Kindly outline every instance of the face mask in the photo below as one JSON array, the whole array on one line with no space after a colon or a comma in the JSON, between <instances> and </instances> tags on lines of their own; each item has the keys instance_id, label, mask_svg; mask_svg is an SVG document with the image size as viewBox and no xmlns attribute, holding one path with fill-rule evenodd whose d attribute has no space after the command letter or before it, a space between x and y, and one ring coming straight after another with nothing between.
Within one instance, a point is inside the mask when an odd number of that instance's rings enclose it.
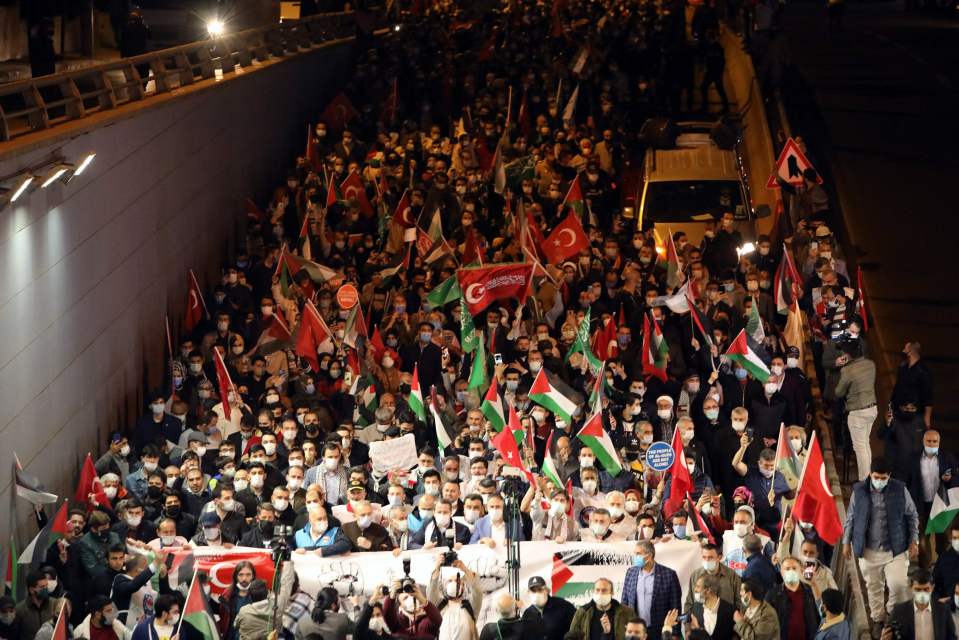
<instances>
[{"instance_id":1,"label":"face mask","mask_svg":"<svg viewBox=\"0 0 959 640\"><path fill-rule=\"evenodd\" d=\"M597 480L582 480L582 487L587 493L591 494L596 492L597 488Z\"/></svg>"},{"instance_id":2,"label":"face mask","mask_svg":"<svg viewBox=\"0 0 959 640\"><path fill-rule=\"evenodd\" d=\"M433 517L433 509L420 509L420 518L425 521Z\"/></svg>"},{"instance_id":3,"label":"face mask","mask_svg":"<svg viewBox=\"0 0 959 640\"><path fill-rule=\"evenodd\" d=\"M264 476L260 475L252 475L249 482L251 487L255 489L261 489L264 485Z\"/></svg>"},{"instance_id":4,"label":"face mask","mask_svg":"<svg viewBox=\"0 0 959 640\"><path fill-rule=\"evenodd\" d=\"M154 415L162 415L165 409L165 405L162 403L156 403L149 405L151 406L151 410Z\"/></svg>"},{"instance_id":5,"label":"face mask","mask_svg":"<svg viewBox=\"0 0 959 640\"><path fill-rule=\"evenodd\" d=\"M737 432L743 432L746 427L746 422L740 421L732 421L732 428Z\"/></svg>"},{"instance_id":6,"label":"face mask","mask_svg":"<svg viewBox=\"0 0 959 640\"><path fill-rule=\"evenodd\" d=\"M321 535L327 531L328 527L328 520L320 520L312 524L312 529L317 535Z\"/></svg>"},{"instance_id":7,"label":"face mask","mask_svg":"<svg viewBox=\"0 0 959 640\"><path fill-rule=\"evenodd\" d=\"M137 528L140 524L142 520L142 516L127 516L126 521L129 527L133 528Z\"/></svg>"},{"instance_id":8,"label":"face mask","mask_svg":"<svg viewBox=\"0 0 959 640\"><path fill-rule=\"evenodd\" d=\"M798 358L793 357L789 357L788 359L787 357L787 367L790 368L797 368L798 366Z\"/></svg>"},{"instance_id":9,"label":"face mask","mask_svg":"<svg viewBox=\"0 0 959 640\"><path fill-rule=\"evenodd\" d=\"M295 492L301 488L304 480L299 479L289 478L287 481L287 486L291 492Z\"/></svg>"},{"instance_id":10,"label":"face mask","mask_svg":"<svg viewBox=\"0 0 959 640\"><path fill-rule=\"evenodd\" d=\"M771 373L772 373L777 376L781 375L783 371L783 369L782 365L773 365L770 367Z\"/></svg>"},{"instance_id":11,"label":"face mask","mask_svg":"<svg viewBox=\"0 0 959 640\"><path fill-rule=\"evenodd\" d=\"M121 456L125 457L129 455L131 450L130 446L128 445L124 445L120 450L119 452Z\"/></svg>"},{"instance_id":12,"label":"face mask","mask_svg":"<svg viewBox=\"0 0 959 640\"><path fill-rule=\"evenodd\" d=\"M439 528L444 529L450 525L451 519L450 515L442 514L435 514L434 517L434 521Z\"/></svg>"},{"instance_id":13,"label":"face mask","mask_svg":"<svg viewBox=\"0 0 959 640\"><path fill-rule=\"evenodd\" d=\"M749 525L742 523L737 523L732 526L737 536L741 538L745 537L749 532Z\"/></svg>"},{"instance_id":14,"label":"face mask","mask_svg":"<svg viewBox=\"0 0 959 640\"><path fill-rule=\"evenodd\" d=\"M221 509L226 512L231 512L235 510L235 501L232 499L223 499L220 503Z\"/></svg>"},{"instance_id":15,"label":"face mask","mask_svg":"<svg viewBox=\"0 0 959 640\"><path fill-rule=\"evenodd\" d=\"M263 443L264 452L267 456L271 456L275 454L277 445L273 442Z\"/></svg>"},{"instance_id":16,"label":"face mask","mask_svg":"<svg viewBox=\"0 0 959 640\"><path fill-rule=\"evenodd\" d=\"M417 603L415 597L412 595L406 595L406 597L402 600L401 605L404 610L408 613L411 614L415 612L417 608Z\"/></svg>"},{"instance_id":17,"label":"face mask","mask_svg":"<svg viewBox=\"0 0 959 640\"><path fill-rule=\"evenodd\" d=\"M607 607L610 605L612 597L610 594L594 594L592 598L597 607L603 608Z\"/></svg>"},{"instance_id":18,"label":"face mask","mask_svg":"<svg viewBox=\"0 0 959 640\"><path fill-rule=\"evenodd\" d=\"M652 540L654 533L654 528L646 526L641 528L641 535L642 539L647 540Z\"/></svg>"},{"instance_id":19,"label":"face mask","mask_svg":"<svg viewBox=\"0 0 959 640\"><path fill-rule=\"evenodd\" d=\"M925 446L924 450L927 456L935 456L938 454L939 448L937 447L931 447Z\"/></svg>"},{"instance_id":20,"label":"face mask","mask_svg":"<svg viewBox=\"0 0 959 640\"><path fill-rule=\"evenodd\" d=\"M616 506L612 506L608 508L608 509L612 518L617 520L623 516L624 512L623 508Z\"/></svg>"},{"instance_id":21,"label":"face mask","mask_svg":"<svg viewBox=\"0 0 959 640\"><path fill-rule=\"evenodd\" d=\"M684 431L681 435L684 444L688 444L694 437L695 435L694 431Z\"/></svg>"},{"instance_id":22,"label":"face mask","mask_svg":"<svg viewBox=\"0 0 959 640\"><path fill-rule=\"evenodd\" d=\"M769 382L764 385L764 390L767 396L771 396L775 394L778 389L778 385L774 382Z\"/></svg>"},{"instance_id":23,"label":"face mask","mask_svg":"<svg viewBox=\"0 0 959 640\"><path fill-rule=\"evenodd\" d=\"M590 529L594 535L598 538L600 538L604 536L608 530L608 526L599 523L595 523L590 525Z\"/></svg>"},{"instance_id":24,"label":"face mask","mask_svg":"<svg viewBox=\"0 0 959 640\"><path fill-rule=\"evenodd\" d=\"M111 487L104 487L103 491L106 496L111 500L115 498L119 488L110 486Z\"/></svg>"},{"instance_id":25,"label":"face mask","mask_svg":"<svg viewBox=\"0 0 959 640\"><path fill-rule=\"evenodd\" d=\"M374 633L388 632L389 630L383 617L374 617L369 619L368 625L368 629Z\"/></svg>"},{"instance_id":26,"label":"face mask","mask_svg":"<svg viewBox=\"0 0 959 640\"><path fill-rule=\"evenodd\" d=\"M803 439L799 438L790 438L790 444L791 448L797 453L801 451L803 447Z\"/></svg>"},{"instance_id":27,"label":"face mask","mask_svg":"<svg viewBox=\"0 0 959 640\"><path fill-rule=\"evenodd\" d=\"M807 555L803 555L802 557L803 561L807 564L818 564L818 559L814 557Z\"/></svg>"},{"instance_id":28,"label":"face mask","mask_svg":"<svg viewBox=\"0 0 959 640\"><path fill-rule=\"evenodd\" d=\"M784 583L788 585L795 585L799 583L800 579L799 572L794 569L790 569L784 571L782 575Z\"/></svg>"},{"instance_id":29,"label":"face mask","mask_svg":"<svg viewBox=\"0 0 959 640\"><path fill-rule=\"evenodd\" d=\"M748 374L747 369L739 368L735 370L734 374L737 380L742 380L746 379Z\"/></svg>"},{"instance_id":30,"label":"face mask","mask_svg":"<svg viewBox=\"0 0 959 640\"><path fill-rule=\"evenodd\" d=\"M703 561L703 567L705 571L711 573L715 572L718 566L718 561L714 560Z\"/></svg>"},{"instance_id":31,"label":"face mask","mask_svg":"<svg viewBox=\"0 0 959 640\"><path fill-rule=\"evenodd\" d=\"M324 464L328 471L332 471L336 470L339 464L339 458L324 458Z\"/></svg>"},{"instance_id":32,"label":"face mask","mask_svg":"<svg viewBox=\"0 0 959 640\"><path fill-rule=\"evenodd\" d=\"M686 535L686 525L674 525L673 530L674 536L679 539L685 539Z\"/></svg>"},{"instance_id":33,"label":"face mask","mask_svg":"<svg viewBox=\"0 0 959 640\"><path fill-rule=\"evenodd\" d=\"M234 480L234 486L237 491L242 491L247 489L249 485L249 482L245 480Z\"/></svg>"},{"instance_id":34,"label":"face mask","mask_svg":"<svg viewBox=\"0 0 959 640\"><path fill-rule=\"evenodd\" d=\"M219 538L220 532L219 528L203 528L204 535L207 540L218 540Z\"/></svg>"},{"instance_id":35,"label":"face mask","mask_svg":"<svg viewBox=\"0 0 959 640\"><path fill-rule=\"evenodd\" d=\"M339 378L341 374L341 370L339 369L329 369L329 374L332 379L337 379Z\"/></svg>"},{"instance_id":36,"label":"face mask","mask_svg":"<svg viewBox=\"0 0 959 640\"><path fill-rule=\"evenodd\" d=\"M632 515L636 514L639 510L640 506L640 502L633 500L627 500L625 503L625 509L626 513Z\"/></svg>"},{"instance_id":37,"label":"face mask","mask_svg":"<svg viewBox=\"0 0 959 640\"><path fill-rule=\"evenodd\" d=\"M919 605L929 605L931 598L931 594L927 592L920 592L922 591L913 593L914 601Z\"/></svg>"},{"instance_id":38,"label":"face mask","mask_svg":"<svg viewBox=\"0 0 959 640\"><path fill-rule=\"evenodd\" d=\"M419 336L420 342L424 343L425 344L430 342L432 338L432 333L430 332L421 332Z\"/></svg>"},{"instance_id":39,"label":"face mask","mask_svg":"<svg viewBox=\"0 0 959 640\"><path fill-rule=\"evenodd\" d=\"M160 536L161 544L163 546L172 546L175 542L175 536Z\"/></svg>"},{"instance_id":40,"label":"face mask","mask_svg":"<svg viewBox=\"0 0 959 640\"><path fill-rule=\"evenodd\" d=\"M198 391L198 394L199 398L204 399L209 399L212 395L211 391L202 389Z\"/></svg>"},{"instance_id":41,"label":"face mask","mask_svg":"<svg viewBox=\"0 0 959 640\"><path fill-rule=\"evenodd\" d=\"M645 445L650 445L653 441L653 436L648 434L640 437L640 442Z\"/></svg>"},{"instance_id":42,"label":"face mask","mask_svg":"<svg viewBox=\"0 0 959 640\"><path fill-rule=\"evenodd\" d=\"M143 467L146 472L152 472L156 470L158 466L156 462L144 462Z\"/></svg>"},{"instance_id":43,"label":"face mask","mask_svg":"<svg viewBox=\"0 0 959 640\"><path fill-rule=\"evenodd\" d=\"M657 412L657 416L662 420L667 420L671 419L672 415L672 411L669 409L658 409Z\"/></svg>"},{"instance_id":44,"label":"face mask","mask_svg":"<svg viewBox=\"0 0 959 640\"><path fill-rule=\"evenodd\" d=\"M871 483L873 487L877 491L882 491L886 487L888 483L888 479L884 479L880 480L879 479L871 478Z\"/></svg>"},{"instance_id":45,"label":"face mask","mask_svg":"<svg viewBox=\"0 0 959 640\"><path fill-rule=\"evenodd\" d=\"M705 595L700 592L694 592L693 597L694 595L694 600L696 603L700 603L700 604L705 602Z\"/></svg>"},{"instance_id":46,"label":"face mask","mask_svg":"<svg viewBox=\"0 0 959 640\"><path fill-rule=\"evenodd\" d=\"M357 524L361 529L365 529L369 527L372 523L372 518L369 516L364 516L357 519Z\"/></svg>"},{"instance_id":47,"label":"face mask","mask_svg":"<svg viewBox=\"0 0 959 640\"><path fill-rule=\"evenodd\" d=\"M584 456L579 459L580 465L583 468L591 468L594 466L595 458L591 457Z\"/></svg>"},{"instance_id":48,"label":"face mask","mask_svg":"<svg viewBox=\"0 0 959 640\"><path fill-rule=\"evenodd\" d=\"M775 469L768 469L760 467L759 470L762 476L768 479L768 478L772 478L775 472Z\"/></svg>"},{"instance_id":49,"label":"face mask","mask_svg":"<svg viewBox=\"0 0 959 640\"><path fill-rule=\"evenodd\" d=\"M498 523L502 521L503 517L503 513L502 508L497 507L495 508L489 508L489 514L490 518L493 522Z\"/></svg>"},{"instance_id":50,"label":"face mask","mask_svg":"<svg viewBox=\"0 0 959 640\"><path fill-rule=\"evenodd\" d=\"M424 485L424 491L426 495L438 496L440 492L440 489L438 485L431 484L427 485Z\"/></svg>"}]
</instances>

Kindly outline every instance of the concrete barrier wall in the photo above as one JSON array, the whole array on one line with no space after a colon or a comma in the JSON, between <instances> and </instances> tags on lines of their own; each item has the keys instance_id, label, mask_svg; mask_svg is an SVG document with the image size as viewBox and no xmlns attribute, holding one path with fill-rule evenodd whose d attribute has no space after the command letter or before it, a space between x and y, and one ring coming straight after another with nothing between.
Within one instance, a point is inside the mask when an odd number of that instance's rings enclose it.
<instances>
[{"instance_id":1,"label":"concrete barrier wall","mask_svg":"<svg viewBox=\"0 0 959 640\"><path fill-rule=\"evenodd\" d=\"M46 133L40 142L26 138L0 146L0 176L13 174L58 152L75 162L92 150L98 155L88 170L67 185L57 184L24 197L0 212L0 481L0 504L4 513L10 500L12 455L15 450L24 466L60 496L71 495L85 452L102 450L110 431L131 425L143 410L143 390L160 383L164 373L164 317L168 312L177 325L184 307L188 267L194 268L203 286L213 282L228 249L234 248L245 197L279 184L295 153L302 153L308 125L348 75L351 44L347 41L225 79L196 85L165 100L98 116L94 126L85 121ZM30 506L20 499L17 510L22 544L34 533L28 525ZM0 518L0 546L9 541L7 518Z\"/></svg>"}]
</instances>

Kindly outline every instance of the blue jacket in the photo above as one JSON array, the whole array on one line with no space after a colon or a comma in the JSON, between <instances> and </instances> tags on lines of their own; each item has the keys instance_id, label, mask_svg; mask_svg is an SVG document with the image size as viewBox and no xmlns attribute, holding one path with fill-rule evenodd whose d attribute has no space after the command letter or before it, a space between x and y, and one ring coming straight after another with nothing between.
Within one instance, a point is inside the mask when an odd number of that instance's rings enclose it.
<instances>
[{"instance_id":1,"label":"blue jacket","mask_svg":"<svg viewBox=\"0 0 959 640\"><path fill-rule=\"evenodd\" d=\"M894 556L906 552L910 542L910 536L908 519L904 515L906 510L907 488L903 482L891 478L883 491L887 518L887 528L889 545ZM856 557L862 557L865 549L872 511L871 498L871 488L867 482L858 482L853 486L852 523L852 530L848 533Z\"/></svg>"},{"instance_id":2,"label":"blue jacket","mask_svg":"<svg viewBox=\"0 0 959 640\"><path fill-rule=\"evenodd\" d=\"M420 549L428 542L433 542L440 546L451 546L448 538L441 536L439 530L435 525L433 521L429 520L409 538L409 545L410 549ZM451 522L449 526L454 529L455 539L455 543L469 544L471 539L470 529L461 523Z\"/></svg>"},{"instance_id":3,"label":"blue jacket","mask_svg":"<svg viewBox=\"0 0 959 640\"><path fill-rule=\"evenodd\" d=\"M850 640L852 636L848 620L843 619L823 628L828 622L824 620L819 630L816 634L814 640Z\"/></svg>"},{"instance_id":4,"label":"blue jacket","mask_svg":"<svg viewBox=\"0 0 959 640\"><path fill-rule=\"evenodd\" d=\"M779 580L779 575L775 568L767 557L762 553L758 553L751 556L747 559L747 565L742 574L742 580L753 579L762 584L767 591L777 584Z\"/></svg>"},{"instance_id":5,"label":"blue jacket","mask_svg":"<svg viewBox=\"0 0 959 640\"><path fill-rule=\"evenodd\" d=\"M654 581L653 592L650 609L650 618L648 628L648 637L653 638L659 638L662 633L662 629L665 618L669 611L673 609L682 610L682 589L675 571L658 563L654 567ZM639 612L636 584L641 567L634 566L628 569L625 577L621 602L635 611Z\"/></svg>"},{"instance_id":6,"label":"blue jacket","mask_svg":"<svg viewBox=\"0 0 959 640\"><path fill-rule=\"evenodd\" d=\"M137 624L132 633L131 640L160 640L159 635L153 625L155 618L156 617L152 616ZM176 633L178 630L175 625L174 632Z\"/></svg>"},{"instance_id":7,"label":"blue jacket","mask_svg":"<svg viewBox=\"0 0 959 640\"><path fill-rule=\"evenodd\" d=\"M339 527L333 527L328 529L318 540L314 541L311 535L311 523L308 522L303 528L297 531L294 536L293 547L297 549L314 550L319 549L322 556L327 556L338 555L348 552L351 548L350 542Z\"/></svg>"},{"instance_id":8,"label":"blue jacket","mask_svg":"<svg viewBox=\"0 0 959 640\"><path fill-rule=\"evenodd\" d=\"M487 515L477 520L474 526L473 532L469 542L472 544L478 543L481 539L491 537L491 524L490 517ZM527 540L524 532L525 526L518 526L519 531L516 537L523 541Z\"/></svg>"}]
</instances>

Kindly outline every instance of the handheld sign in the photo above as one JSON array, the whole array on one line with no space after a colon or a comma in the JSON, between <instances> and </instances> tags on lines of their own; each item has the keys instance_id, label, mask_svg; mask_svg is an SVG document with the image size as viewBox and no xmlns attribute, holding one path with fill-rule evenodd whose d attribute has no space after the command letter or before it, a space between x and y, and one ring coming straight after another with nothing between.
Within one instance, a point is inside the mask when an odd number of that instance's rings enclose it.
<instances>
[{"instance_id":1,"label":"handheld sign","mask_svg":"<svg viewBox=\"0 0 959 640\"><path fill-rule=\"evenodd\" d=\"M343 284L338 290L336 295L337 303L341 309L349 309L356 305L359 297L357 289L351 284Z\"/></svg>"},{"instance_id":2,"label":"handheld sign","mask_svg":"<svg viewBox=\"0 0 959 640\"><path fill-rule=\"evenodd\" d=\"M646 464L652 469L658 472L664 472L668 470L672 467L675 457L675 453L672 447L668 443L659 441L652 443L646 453Z\"/></svg>"}]
</instances>

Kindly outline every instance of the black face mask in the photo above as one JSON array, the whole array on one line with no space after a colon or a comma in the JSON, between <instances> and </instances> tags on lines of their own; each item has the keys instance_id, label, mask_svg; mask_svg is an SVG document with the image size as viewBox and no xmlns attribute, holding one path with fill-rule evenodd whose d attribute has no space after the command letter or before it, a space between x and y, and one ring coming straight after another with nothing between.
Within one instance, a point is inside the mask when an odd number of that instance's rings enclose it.
<instances>
[{"instance_id":1,"label":"black face mask","mask_svg":"<svg viewBox=\"0 0 959 640\"><path fill-rule=\"evenodd\" d=\"M148 486L147 491L147 495L152 498L156 498L161 496L163 491L163 487L152 486Z\"/></svg>"},{"instance_id":2,"label":"black face mask","mask_svg":"<svg viewBox=\"0 0 959 640\"><path fill-rule=\"evenodd\" d=\"M180 515L181 511L181 506L170 506L165 508L165 512L167 516L172 518L176 518Z\"/></svg>"},{"instance_id":3,"label":"black face mask","mask_svg":"<svg viewBox=\"0 0 959 640\"><path fill-rule=\"evenodd\" d=\"M265 535L272 535L274 528L274 523L271 521L258 521L258 527L261 533Z\"/></svg>"}]
</instances>

